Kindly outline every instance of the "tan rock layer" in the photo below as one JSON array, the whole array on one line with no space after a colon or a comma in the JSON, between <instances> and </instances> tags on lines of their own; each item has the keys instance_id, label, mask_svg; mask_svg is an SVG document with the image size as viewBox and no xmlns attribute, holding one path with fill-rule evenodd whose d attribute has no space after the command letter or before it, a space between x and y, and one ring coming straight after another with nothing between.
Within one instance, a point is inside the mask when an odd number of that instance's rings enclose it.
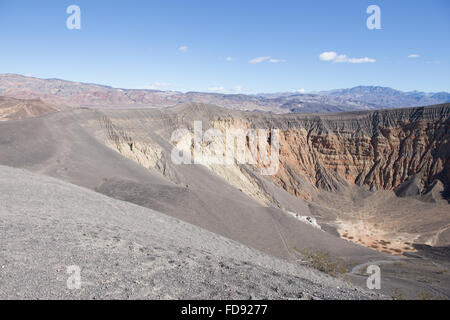
<instances>
[{"instance_id":1,"label":"tan rock layer","mask_svg":"<svg viewBox=\"0 0 450 320\"><path fill-rule=\"evenodd\" d=\"M307 183L315 188L330 191L336 191L347 185L360 185L372 190L395 190L407 181L416 178L418 193L424 193L437 180L441 180L447 189L450 179L449 104L434 107L411 109L401 109L389 111L322 116L290 116L268 118L259 116L246 116L248 123L242 125L240 121L230 121L230 119L223 119L216 121L215 127L219 127L216 122L222 123L221 128L240 126L244 129L250 126L280 127L280 170L272 178L275 182L293 195L309 200L313 197L310 188L304 188Z\"/></svg>"},{"instance_id":2,"label":"tan rock layer","mask_svg":"<svg viewBox=\"0 0 450 320\"><path fill-rule=\"evenodd\" d=\"M393 190L412 176L419 174L422 190L428 187L432 182L443 174L448 177L449 127L448 122L417 121L412 123L402 123L398 128L380 128L380 132L373 136L367 135L357 136L353 131L336 131L323 134L309 134L303 129L289 130L281 132L280 143L280 153L281 169L273 179L289 192L299 196L298 182L293 173L306 179L316 187L330 191L336 190L339 185L337 181L343 180L348 183L362 185L375 189Z\"/></svg>"}]
</instances>

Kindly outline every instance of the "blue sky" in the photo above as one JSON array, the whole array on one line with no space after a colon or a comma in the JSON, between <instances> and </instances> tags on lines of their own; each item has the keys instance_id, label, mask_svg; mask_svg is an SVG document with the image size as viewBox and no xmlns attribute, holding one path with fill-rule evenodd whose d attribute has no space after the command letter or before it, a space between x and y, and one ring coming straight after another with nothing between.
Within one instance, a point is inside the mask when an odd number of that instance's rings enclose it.
<instances>
[{"instance_id":1,"label":"blue sky","mask_svg":"<svg viewBox=\"0 0 450 320\"><path fill-rule=\"evenodd\" d=\"M450 0L409 1L399 0L292 1L238 0L141 0L116 1L90 0L50 1L0 0L0 73L17 73L46 78L55 78L104 84L124 88L159 88L164 90L241 92L246 93L292 91L300 90L311 91L367 85L389 86L401 90L450 91ZM69 30L66 26L66 8L73 3L81 8L81 30ZM381 30L369 30L366 25L368 5L377 4L381 9ZM336 52L336 58L331 54L323 55L328 61L318 58L323 52Z\"/></svg>"}]
</instances>

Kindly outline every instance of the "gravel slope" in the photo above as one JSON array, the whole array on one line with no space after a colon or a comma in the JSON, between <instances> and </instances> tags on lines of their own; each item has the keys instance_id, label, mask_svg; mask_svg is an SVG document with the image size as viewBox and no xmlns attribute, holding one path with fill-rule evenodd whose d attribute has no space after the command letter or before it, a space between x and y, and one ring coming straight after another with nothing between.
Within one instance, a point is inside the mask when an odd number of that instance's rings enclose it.
<instances>
[{"instance_id":1,"label":"gravel slope","mask_svg":"<svg viewBox=\"0 0 450 320\"><path fill-rule=\"evenodd\" d=\"M48 177L31 173L24 170L0 166L0 299L213 299L227 298L236 299L306 299L310 298L333 299L362 299L379 298L379 296L330 277L311 269L274 258L202 229L148 209L106 197L95 192ZM69 265L80 265L82 286L80 290L69 290L65 284L69 276L66 272Z\"/></svg>"}]
</instances>

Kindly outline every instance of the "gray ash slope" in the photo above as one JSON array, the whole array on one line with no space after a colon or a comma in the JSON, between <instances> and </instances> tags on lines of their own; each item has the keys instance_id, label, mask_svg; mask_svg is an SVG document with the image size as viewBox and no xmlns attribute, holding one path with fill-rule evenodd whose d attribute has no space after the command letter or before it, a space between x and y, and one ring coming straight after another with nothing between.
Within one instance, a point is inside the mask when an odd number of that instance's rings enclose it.
<instances>
[{"instance_id":1,"label":"gray ash slope","mask_svg":"<svg viewBox=\"0 0 450 320\"><path fill-rule=\"evenodd\" d=\"M95 135L103 130L99 122L105 115L114 116L108 112L85 109L80 109L26 120L5 122L0 124L0 164L25 169L44 174L103 193L110 197L134 203L172 216L279 258L294 259L299 255L294 248L302 249L311 248L332 252L336 256L345 259L349 266L365 262L372 259L384 259L385 255L364 247L353 244L298 221L278 208L264 206L240 191L203 166L185 165L173 165L166 169L182 183L175 183L153 168L146 168L128 159L105 145ZM171 115L159 110L115 110L114 115L125 121L141 121L145 124L146 134L160 133L163 138L179 124ZM292 196L280 188L272 184L269 188L285 206L305 216L311 214L308 207L302 200ZM160 144L170 148L164 140ZM183 113L178 113L177 117L183 117ZM171 112L178 112L175 108Z\"/></svg>"},{"instance_id":2,"label":"gray ash slope","mask_svg":"<svg viewBox=\"0 0 450 320\"><path fill-rule=\"evenodd\" d=\"M0 299L218 299L222 298L233 299L265 298L278 299L373 299L379 296L330 277L308 268L271 257L230 240L157 212L128 203L112 199L91 191L45 176L33 174L24 170L0 166ZM71 264L81 267L81 290L69 290L66 285L68 275L66 271Z\"/></svg>"}]
</instances>

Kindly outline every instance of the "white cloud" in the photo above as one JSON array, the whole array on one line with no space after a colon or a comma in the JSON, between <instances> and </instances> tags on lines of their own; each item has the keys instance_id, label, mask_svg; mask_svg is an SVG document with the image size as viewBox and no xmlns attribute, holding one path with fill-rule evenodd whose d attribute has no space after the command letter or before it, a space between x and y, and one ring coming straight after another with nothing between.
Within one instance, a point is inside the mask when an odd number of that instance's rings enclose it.
<instances>
[{"instance_id":1,"label":"white cloud","mask_svg":"<svg viewBox=\"0 0 450 320\"><path fill-rule=\"evenodd\" d=\"M348 58L348 60L343 62L356 63L375 63L376 61L376 60L371 58L365 57L363 58Z\"/></svg>"},{"instance_id":2,"label":"white cloud","mask_svg":"<svg viewBox=\"0 0 450 320\"><path fill-rule=\"evenodd\" d=\"M228 89L222 86L217 86L208 88L208 91L212 92L221 93L237 93L242 92L243 88L244 87L240 85L236 85L230 89Z\"/></svg>"},{"instance_id":3,"label":"white cloud","mask_svg":"<svg viewBox=\"0 0 450 320\"><path fill-rule=\"evenodd\" d=\"M421 56L418 54L412 54L408 55L408 58L418 58Z\"/></svg>"},{"instance_id":4,"label":"white cloud","mask_svg":"<svg viewBox=\"0 0 450 320\"><path fill-rule=\"evenodd\" d=\"M254 64L261 63L267 61L272 57L269 56L260 56L262 57L258 57L253 59L249 61L249 63Z\"/></svg>"},{"instance_id":5,"label":"white cloud","mask_svg":"<svg viewBox=\"0 0 450 320\"><path fill-rule=\"evenodd\" d=\"M189 49L189 47L187 46L181 46L177 49L182 52L187 52Z\"/></svg>"},{"instance_id":6,"label":"white cloud","mask_svg":"<svg viewBox=\"0 0 450 320\"><path fill-rule=\"evenodd\" d=\"M249 63L254 64L266 62L275 63L285 62L285 60L277 59L275 59L270 56L262 56L253 59L249 61Z\"/></svg>"},{"instance_id":7,"label":"white cloud","mask_svg":"<svg viewBox=\"0 0 450 320\"><path fill-rule=\"evenodd\" d=\"M323 52L323 53L319 55L319 59L323 61L331 61L334 63L374 63L377 61L374 59L366 57L360 58L349 58L347 55L343 54L339 54L339 55L335 52Z\"/></svg>"},{"instance_id":8,"label":"white cloud","mask_svg":"<svg viewBox=\"0 0 450 320\"><path fill-rule=\"evenodd\" d=\"M224 92L227 90L222 86L215 86L217 87L212 87L208 88L208 91L215 92Z\"/></svg>"},{"instance_id":9,"label":"white cloud","mask_svg":"<svg viewBox=\"0 0 450 320\"><path fill-rule=\"evenodd\" d=\"M303 88L297 90L293 91L296 93L304 93L305 91L305 89Z\"/></svg>"},{"instance_id":10,"label":"white cloud","mask_svg":"<svg viewBox=\"0 0 450 320\"><path fill-rule=\"evenodd\" d=\"M231 57L226 57L225 60L227 61L231 61L234 59Z\"/></svg>"},{"instance_id":11,"label":"white cloud","mask_svg":"<svg viewBox=\"0 0 450 320\"><path fill-rule=\"evenodd\" d=\"M322 52L324 53L320 54L319 59L323 61L331 61L335 59L337 55L336 52Z\"/></svg>"},{"instance_id":12,"label":"white cloud","mask_svg":"<svg viewBox=\"0 0 450 320\"><path fill-rule=\"evenodd\" d=\"M171 88L172 84L168 82L154 82L154 83L145 87L144 88L144 89L157 90L163 90L161 91L167 90L170 86Z\"/></svg>"},{"instance_id":13,"label":"white cloud","mask_svg":"<svg viewBox=\"0 0 450 320\"><path fill-rule=\"evenodd\" d=\"M286 60L277 59L270 59L269 62L274 63L286 62L284 61Z\"/></svg>"},{"instance_id":14,"label":"white cloud","mask_svg":"<svg viewBox=\"0 0 450 320\"><path fill-rule=\"evenodd\" d=\"M342 55L337 55L332 61L335 63L343 63L348 62L349 58L348 59L347 55L341 54Z\"/></svg>"}]
</instances>

